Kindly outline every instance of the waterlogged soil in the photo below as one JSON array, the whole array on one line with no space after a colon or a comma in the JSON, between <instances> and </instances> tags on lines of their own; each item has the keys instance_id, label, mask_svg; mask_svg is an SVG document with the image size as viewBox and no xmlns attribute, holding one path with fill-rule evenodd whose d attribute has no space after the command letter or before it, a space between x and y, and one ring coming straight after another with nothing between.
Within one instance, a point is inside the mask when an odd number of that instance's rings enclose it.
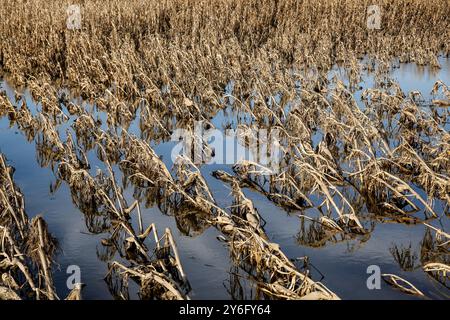
<instances>
[{"instance_id":1,"label":"waterlogged soil","mask_svg":"<svg viewBox=\"0 0 450 320\"><path fill-rule=\"evenodd\" d=\"M265 229L271 241L279 244L288 257L292 259L308 256L314 280L319 280L343 299L418 299L393 288L381 280L379 289L368 289L368 266L377 265L383 273L397 274L411 282L428 297L434 299L448 299L450 291L423 272L417 257L416 267L409 271L403 271L395 260L391 252L394 247L405 248L410 246L413 253L420 256L420 244L425 234L425 228L422 224L375 223L373 231L365 240L350 240L315 248L300 245L296 239L302 224L296 214L290 214L267 200L265 196L249 189L244 189L245 195L252 200L262 217L267 221ZM15 179L25 197L27 214L32 217L40 213L48 223L50 231L59 241L60 251L57 257L58 269L53 273L58 295L64 297L69 291L66 283L69 275L66 271L70 265L79 265L81 272L81 281L86 284L83 294L84 299L112 299L104 278L108 271L107 263L98 259L102 249L101 240L105 235L94 235L88 231L84 216L72 202L69 188L64 182L54 194L49 186L56 180L52 168L40 167L35 142L28 142L23 133L15 126L11 127L7 118L1 118L0 123L0 152L6 155L9 164L16 168ZM165 215L156 207L142 209L144 226L155 222L158 230L171 229L178 247L184 269L192 286L190 297L194 299L232 299L229 288L233 285L233 266L230 261L228 249L217 239L218 231L212 227L186 234L180 230L174 217ZM442 69L435 70L410 64L402 64L390 74L400 85L405 93L418 89L426 100L431 98L429 94L435 81L442 80L445 84L450 84L450 60L440 59ZM201 166L201 171L219 205L225 208L231 204L229 186L212 177L211 173L219 169L232 173L231 165L221 164L211 164ZM168 141L159 144L153 143L152 147L170 169L172 165L171 153L177 142ZM211 121L217 128L221 128L221 124L232 121L238 114L221 112ZM373 78L365 76L362 89L354 95L359 100L362 90L373 86ZM92 169L103 168L102 164L91 151L89 158ZM253 298L252 287L244 282L242 298ZM36 114L37 108L28 91L23 90L29 107ZM0 84L13 101L15 90L2 80ZM448 232L450 225L445 215L436 225ZM140 135L137 118L131 125L129 132ZM61 134L72 124L72 120L59 127ZM132 198L132 190L125 190L126 197ZM99 114L99 118L106 119L105 114ZM445 130L450 130L448 123ZM119 180L121 173L117 170ZM232 85L227 89L232 90Z\"/></svg>"}]
</instances>

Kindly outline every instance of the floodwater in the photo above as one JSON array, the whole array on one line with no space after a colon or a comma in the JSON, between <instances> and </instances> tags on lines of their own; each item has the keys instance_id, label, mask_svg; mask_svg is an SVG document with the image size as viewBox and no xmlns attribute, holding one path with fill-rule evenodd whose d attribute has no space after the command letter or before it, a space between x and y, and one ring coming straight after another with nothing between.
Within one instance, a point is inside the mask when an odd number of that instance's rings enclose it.
<instances>
[{"instance_id":1,"label":"floodwater","mask_svg":"<svg viewBox=\"0 0 450 320\"><path fill-rule=\"evenodd\" d=\"M251 199L261 215L267 222L265 229L271 241L279 244L288 257L292 259L309 256L313 279L321 281L343 299L417 299L391 287L382 281L381 289L369 290L367 286L367 266L378 265L383 273L391 273L401 276L412 283L427 296L434 299L447 299L450 295L449 289L444 287L423 272L420 266L412 271L402 271L390 251L394 246L411 248L418 256L425 231L425 226L388 223L377 223L369 238L365 242L350 240L337 243L329 243L324 247L312 248L298 244L297 237L302 224L296 214L290 214L267 200L265 196L245 188L244 193ZM112 299L104 278L107 273L107 264L97 257L102 248L100 241L107 236L91 234L87 229L84 216L73 203L68 186L64 182L56 193L51 193L50 186L56 179L51 168L39 166L35 142L28 142L23 133L15 126L9 127L8 118L1 118L0 123L0 152L6 155L9 164L16 168L15 180L24 194L27 214L31 217L38 214L43 215L49 226L50 232L58 239L61 250L57 257L58 269L53 273L59 297L63 297L69 292L66 283L69 274L65 273L69 265L80 266L82 281L86 286L83 292L85 299ZM228 249L217 238L219 232L211 226L199 234L187 235L179 230L174 217L165 215L156 207L142 209L144 226L154 222L161 233L166 227L171 229L177 243L182 263L192 287L191 299L230 299L230 275L233 271L233 266L230 262ZM403 64L392 72L393 78L397 80L405 92L419 90L427 100L434 83L439 79L450 85L450 59L441 59L442 70L434 71L409 64ZM232 173L231 165L214 164L201 166L201 171L220 206L227 207L231 205L229 186L211 176L212 171L220 169ZM152 146L170 170L172 165L171 152L176 143L170 141ZM15 90L2 80L0 86L6 90L9 97L13 99ZM444 217L435 223L448 232L449 227L448 218ZM225 119L224 113L220 112L212 121L218 127ZM90 154L91 167L102 167L101 162L94 155ZM139 135L139 126L133 122L129 131ZM32 109L34 104L29 94L25 89L28 106ZM374 82L368 75L363 86L370 87ZM72 120L59 129L62 134L70 125ZM252 298L249 286L244 297ZM131 198L133 190L127 190L127 197ZM359 98L361 90L354 95Z\"/></svg>"}]
</instances>

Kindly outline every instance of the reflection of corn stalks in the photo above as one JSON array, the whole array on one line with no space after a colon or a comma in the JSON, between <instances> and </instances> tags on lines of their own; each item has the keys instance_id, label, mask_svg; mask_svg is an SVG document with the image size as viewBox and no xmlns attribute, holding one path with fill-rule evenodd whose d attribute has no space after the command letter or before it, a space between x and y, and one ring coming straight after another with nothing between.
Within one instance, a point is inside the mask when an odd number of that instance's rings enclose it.
<instances>
[{"instance_id":1,"label":"reflection of corn stalks","mask_svg":"<svg viewBox=\"0 0 450 320\"><path fill-rule=\"evenodd\" d=\"M121 299L129 298L128 289L128 277L139 280L141 298L176 299L182 299L187 298L187 293L190 289L186 276L183 271L176 246L169 229L160 240L158 237L155 226L151 225L145 232L142 228L142 220L139 202L128 205L121 187L117 184L114 172L108 158L106 149L101 145L96 143L100 155L106 167L107 175L100 171L94 178L85 169L77 168L77 157L70 157L61 161L59 167L59 176L68 183L73 194L77 196L77 203L81 209L87 204L94 202L97 209L103 208L104 212L101 216L110 220L107 230L111 232L111 237L102 241L105 247L115 246L119 253L132 264L128 267L116 261L112 262L107 278L108 284L113 294ZM155 237L156 247L155 251L157 258L152 262L144 242L152 230ZM129 220L134 211L137 215L140 235L136 233ZM114 256L114 250L110 250L109 256ZM164 239L164 246L160 249L160 243ZM158 173L163 174L164 170Z\"/></svg>"},{"instance_id":2,"label":"reflection of corn stalks","mask_svg":"<svg viewBox=\"0 0 450 320\"><path fill-rule=\"evenodd\" d=\"M165 234L159 239L154 223L147 228L144 233L138 236L139 240L143 242L153 231L155 245L154 254L150 257L146 256L146 261L138 264L134 263L131 266L127 267L120 263L115 261L110 264L110 269L106 279L115 296L122 299L129 299L128 286L128 279L132 279L136 281L140 288L140 295L141 299L147 299L182 300L190 298L187 294L190 290L190 286L182 267L175 242L169 229L166 229Z\"/></svg>"},{"instance_id":3,"label":"reflection of corn stalks","mask_svg":"<svg viewBox=\"0 0 450 320\"><path fill-rule=\"evenodd\" d=\"M238 176L232 176L222 171L216 171L212 174L217 178L226 182L230 182L234 185L249 186L254 188L264 194L275 203L287 209L295 209L302 210L298 202L308 203L312 206L310 201L297 186L294 180L285 172L277 176L267 176L265 168L255 163L247 161L241 161L233 167ZM319 224L312 224L308 238L305 243L314 243L317 241L312 241L313 238L320 243L319 239L326 240L334 235L318 231L317 227L321 228L320 224L326 226L335 232L343 232L342 226L349 233L364 233L364 229L360 223L354 212L350 213L343 213L337 206L334 197L338 195L343 198L348 205L353 211L353 207L335 187L330 187L335 191L332 195L326 186L328 183L319 183L319 188L322 187L327 198L319 207L325 204L331 199L333 206L337 209L338 215L337 222L326 216L321 216ZM298 240L302 241L301 236ZM305 232L302 236L306 236Z\"/></svg>"},{"instance_id":4,"label":"reflection of corn stalks","mask_svg":"<svg viewBox=\"0 0 450 320\"><path fill-rule=\"evenodd\" d=\"M399 32L399 41L377 36L366 42L360 30L348 30L339 36L341 43L337 48L333 39L317 39L319 29L339 24L316 22L321 10L311 10L309 0L303 4L308 10L282 11L292 6L266 3L261 7L274 9L260 12L258 18L240 1L232 8L224 2L217 19L205 19L222 25L218 27L184 28L197 24L193 19L204 13L215 15L215 11L180 3L179 19L167 26L168 16L175 14L174 6L157 6L145 15L139 14L136 21L123 12L143 9L138 6L106 13L107 9L93 4L85 4L89 33L60 35L38 31L42 26L42 10L53 10L47 3L34 2L32 10L12 0L0 9L1 14L8 13L8 19L0 19L1 68L11 73L15 84L27 84L37 104L38 116L33 116L23 97L15 98L20 107L12 106L4 92L0 95L0 116L7 115L30 140L35 139L41 166L57 165L58 186L62 179L69 184L73 200L85 215L89 230L96 233L111 231L111 240L105 240L110 254L117 253L111 244L134 264L130 269L148 263L147 250L128 220L136 211L141 235L140 201L145 199L147 207L157 203L162 212L172 214L183 229L204 230L212 220L228 238L233 256L265 271L273 269L271 263L289 264L288 259L271 257L282 253L271 252L273 244L267 242L258 213L240 188L251 187L262 193L271 201L289 211L316 207L320 214L299 237L299 242L313 246L362 233L370 234L361 224L363 210L404 223L421 221L410 216L422 207L431 218L438 216L437 200L450 205L449 191L450 139L445 128L449 115L440 108L432 108L430 113L423 112L421 94L415 91L407 97L388 75L391 52L398 52L401 61L435 62L434 50L450 49L439 25L446 19L433 19L426 37L432 36L432 49L424 51L422 43ZM274 175L266 168L246 160L233 166L236 176L216 171L216 177L231 183L235 202L230 215L217 206L198 168L184 158L175 165L173 175L146 142L130 135L124 130L137 116L145 141L166 139L175 128L215 116L225 103L240 114L245 124L237 123L240 130L251 142L248 129L256 125L281 131L285 166L280 174ZM361 75L353 48L355 39L377 52L378 59L369 58L367 65L378 63L375 77L378 87L363 92L364 110L360 109L352 95ZM297 34L296 46L308 51L297 60L296 49L288 43L275 41L273 30L260 27L261 15L280 26L303 20L302 34ZM309 290L296 285L300 276L293 271L289 280L278 272L271 278L260 277L267 285L264 290L280 297L298 297ZM48 80L64 79L75 95L91 99L92 109L106 112L108 133L98 129L101 122L62 95ZM430 6L418 6L404 12L405 19L423 13L438 17L447 16L445 8L434 3ZM86 152L95 148L108 173L99 170L96 177L90 175ZM76 118L72 126L76 140L70 134L65 142L60 141L57 125L68 121L63 105ZM350 82L348 87L337 78L326 79L328 67L341 60ZM426 247L428 263L441 263L444 245L437 238L431 249ZM435 107L443 107L448 96L448 86L438 80L431 93L442 96L433 101ZM309 66L317 66L317 78L311 81L301 74L284 72L293 63L295 69L309 71ZM17 24L37 27L31 37L36 50L16 51L29 45L31 35L18 32ZM135 201L128 207L122 191L130 181L135 186ZM124 175L122 188L116 181L112 166L118 163ZM154 28L153 37L136 37L142 26ZM358 207L346 193L348 189L361 196L364 204ZM104 16L110 17L121 30L105 28ZM402 22L387 16L386 27L401 27ZM234 92L221 96L231 78ZM232 35L224 45L215 41L224 34ZM230 13L234 10L247 13L249 20ZM42 59L30 58L30 52L39 52ZM398 255L405 265L411 265L406 257ZM338 2L330 1L326 6L335 7ZM258 58L250 53L258 47ZM206 42L198 44L199 33ZM319 198L318 206L312 203L315 196ZM311 219L302 214L302 222ZM426 192L425 198L416 186ZM27 12L27 19L22 19L23 12ZM181 29L184 37L176 36Z\"/></svg>"},{"instance_id":5,"label":"reflection of corn stalks","mask_svg":"<svg viewBox=\"0 0 450 320\"><path fill-rule=\"evenodd\" d=\"M284 299L305 299L309 298L316 299L337 299L337 296L319 282L315 282L306 275L299 272L286 256L282 253L277 244L267 242L248 230L236 229L232 234L230 240L230 249L233 257L237 262L250 264L250 269L260 281L261 290L273 298Z\"/></svg>"},{"instance_id":6,"label":"reflection of corn stalks","mask_svg":"<svg viewBox=\"0 0 450 320\"><path fill-rule=\"evenodd\" d=\"M239 182L232 178L232 191L234 198L231 217L224 211L214 205L216 216L212 221L224 235L229 246L231 255L236 263L255 276L262 291L273 298L290 299L299 299L305 297L320 299L334 299L338 297L323 285L312 280L306 275L299 272L286 256L282 252L277 244L268 242L261 224L261 218L250 200L246 198L239 186ZM214 203L205 181L203 185L206 190L203 194L207 195L208 202Z\"/></svg>"},{"instance_id":7,"label":"reflection of corn stalks","mask_svg":"<svg viewBox=\"0 0 450 320\"><path fill-rule=\"evenodd\" d=\"M337 188L324 176L312 166L306 163L299 163L297 168L298 172L292 177L285 172L275 177L271 175L267 177L268 172L264 170L265 168L255 163L247 161L241 161L232 168L237 173L240 180L249 185L255 187L266 195L269 199L283 207L301 209L299 203L303 202L312 207L312 204L306 195L296 186L303 185L295 180L308 179L314 181L312 188L308 193L312 194L316 191L323 195L324 199L318 208L325 207L328 211L333 210L338 214L340 223L347 226L353 232L363 232L364 229L359 220L352 206ZM340 209L335 198L341 198L342 206ZM264 190L267 183L269 184L269 191ZM345 208L351 211L348 213L344 212Z\"/></svg>"},{"instance_id":8,"label":"reflection of corn stalks","mask_svg":"<svg viewBox=\"0 0 450 320\"><path fill-rule=\"evenodd\" d=\"M94 178L88 170L89 165L85 152L75 146L72 136L69 134L66 142L62 143L54 123L41 115L39 123L41 132L36 144L43 150L49 151L41 154L47 164L57 162L57 175L58 181L54 189L58 187L62 179L69 185L73 201L85 215L88 228L91 232L97 233L111 231L111 238L102 242L108 249L115 244L120 254L128 259L135 267L144 269L150 259L144 242L146 237L152 231L152 227L146 231L147 235L137 235L129 221L131 214L137 212L140 233L142 233L142 220L139 203L135 201L132 205L128 206L123 195L123 189L117 184L114 171L109 159L114 158L116 145L113 151L111 144L115 137L103 132L93 124L91 116L81 112L80 116L73 126L77 137L77 142L86 150L96 146L99 158L103 160L106 167L106 174L99 169ZM159 268L156 273L155 279L168 286L172 293L158 291L153 294L160 298L185 297L185 293L189 290L189 285L182 269L177 250L170 232L168 229L163 239L165 240L164 248L169 248L168 255L160 257ZM29 237L34 237L26 243L27 248L36 243L40 244L39 249L33 251L32 259L39 259L43 277L46 281L38 281L46 284L49 299L57 296L51 290L52 286L49 267L52 261L44 258L51 253L42 252L43 244L51 242L42 230L45 230L40 219L30 224L37 229L38 233L29 233ZM67 299L73 299L79 297L80 285L71 294ZM165 171L151 163L150 166L157 170L158 181ZM42 290L34 287L32 276L26 276L31 286L39 294ZM179 280L183 285L183 290L179 290L176 284L176 277L172 275L178 274ZM148 289L148 280L145 276L141 292ZM109 250L110 258L114 255L116 250ZM138 149L137 155L145 155ZM166 170L166 178L171 176ZM135 156L134 160L139 161L139 157ZM113 264L124 266L115 261ZM123 237L123 242L117 241ZM83 137L90 138L83 141ZM178 270L175 274L173 268ZM174 294L178 291L183 293Z\"/></svg>"},{"instance_id":9,"label":"reflection of corn stalks","mask_svg":"<svg viewBox=\"0 0 450 320\"><path fill-rule=\"evenodd\" d=\"M147 264L145 247L127 221L134 210L140 217L138 200L128 207L112 171L112 163L119 163L127 179L157 201L160 206L178 214L177 222L182 221L184 212L194 209L205 214L199 217L196 223L207 224L207 220L212 220L228 238L232 254L236 261L245 264L251 272L256 272L264 292L279 298L299 298L313 292L320 292L319 297L330 297L329 292L311 280L305 280L310 286L297 284L290 285L292 278L283 278L279 272L268 278L264 273L272 268L264 265L286 264L291 277L299 279L298 271L291 271L288 258L268 258L268 252L275 257L283 253L273 252L273 244L267 242L255 208L243 194L240 187L253 187L275 203L290 210L301 210L313 205L309 197L314 194L320 194L322 201L319 206L322 216L315 222L306 242L320 243L335 234L363 232L357 211L340 187L347 182L358 191L383 190L375 184L382 184L386 194L377 196L398 213L407 214L401 205L406 204L416 211L418 207L414 198L435 216L432 204L422 198L410 185L405 176L398 174L397 170L406 170L407 165L386 165L394 160L365 161L375 156L369 141L380 137L369 130L363 131L366 119L360 113L355 121L358 131L354 138L363 139L365 148L360 146L361 142L349 140L356 145L349 155L358 165L356 172L345 173L333 159L335 151L333 145L338 137L346 135L347 125L336 125L341 119L332 113L328 133L315 150L306 143L295 149L300 156L294 158L288 169L277 175L267 175L271 171L255 163L243 160L234 166L235 176L217 173L224 181L232 182L236 202L231 217L223 210L217 206L199 169L187 159L181 158L174 168L174 178L162 161L144 141L128 134L123 129L121 136L100 130L92 116L80 110L79 115L73 126L77 138L76 145L70 134L64 144L60 140L55 120L42 115L33 118L27 107L13 112L22 116L23 131L29 123L33 129L33 136L40 131L37 137L38 146L43 150L41 157L46 157L43 166L58 161L58 176L69 184L74 200L82 211L103 220L92 223L97 233L112 229L112 242L117 244L119 252L130 259L134 267ZM384 146L382 151L389 157L398 156L399 162L405 164L405 158L414 159L421 172L415 179L429 194L445 199L446 189L445 162L438 164L442 169L432 166L407 143L393 151ZM108 175L100 172L93 178L88 171L89 166L85 150L97 148L97 155L105 164ZM348 116L352 113L341 106L339 111ZM228 237L237 230L233 238ZM122 236L126 241L118 241ZM324 235L323 227L328 230Z\"/></svg>"},{"instance_id":10,"label":"reflection of corn stalks","mask_svg":"<svg viewBox=\"0 0 450 320\"><path fill-rule=\"evenodd\" d=\"M114 262L111 271L140 281L142 297L179 298L185 295L175 281L182 272L175 246L165 245L169 253L155 259L149 257L144 241L140 202L145 199L147 207L157 203L162 212L173 214L182 229L203 230L211 220L226 237L235 260L249 265L266 294L282 298L335 298L328 290L294 268L277 246L266 239L258 212L240 188L251 187L262 193L272 202L289 211L317 208L320 214L299 236L299 242L314 246L367 232L361 224L363 210L380 215L389 215L399 222L415 221L408 217L422 207L431 218L439 215L435 200L449 204L450 138L445 130L449 92L447 85L439 80L434 86L431 114L420 111L421 94L415 91L408 98L388 76L392 55L399 56L400 61L438 66L437 52L449 53L447 32L448 4L437 1L425 6L422 2L399 1L382 17L385 29L398 31L391 36L381 33L368 35L354 22L364 20L366 2L344 6L337 0L328 1L318 10L314 1L228 1L191 3L177 0L148 7L144 2L133 3L114 1L111 7L95 1L83 4L85 31L79 33L59 31L65 16L56 2L39 0L32 3L12 0L0 6L0 69L9 74L14 84L26 85L37 105L38 116L33 116L23 97L16 98L17 106L11 104L2 92L0 96L0 117L5 115L31 140L35 139L41 166L57 166L57 188L63 180L69 185L73 201L85 215L89 231L97 233L110 232L111 237L104 242L109 259L118 251L132 266ZM166 139L175 128L213 117L226 103L248 123L238 125L246 135L254 125L281 130L285 165L280 174L274 175L255 163L243 162L233 167L237 177L216 174L231 183L234 200L230 215L218 206L198 168L187 161L176 163L173 176L155 152L142 140L128 135L125 130L137 116L145 141ZM44 289L34 291L35 296L52 297L48 239L43 219L29 220L16 214L13 230L7 229L15 244L22 252L37 246L30 257L40 269L38 281L23 272L28 288L42 284ZM435 239L424 239L422 264L426 272L442 274L446 269L436 263L446 264L448 238L444 242L438 232ZM375 80L378 87L364 92L365 111L361 111L352 95L361 80L361 65L356 61L359 54L368 54L367 69L377 64ZM106 113L108 133L99 129L99 122L60 92L60 87L70 88L73 95L91 99L92 108ZM76 139L69 135L66 142L61 142L56 125L67 122L66 110L75 120L72 126ZM106 168L92 177L86 153L94 148ZM337 79L327 80L327 72L336 62L342 65L350 86ZM122 191L130 181L135 187L135 201L129 206ZM361 208L351 201L344 188L350 189L366 200ZM124 187L117 183L113 167L117 163L122 171ZM423 23L424 28L404 28L405 22L416 21ZM406 255L397 254L400 264L412 267ZM132 214L137 215L139 232L135 232L130 221ZM222 94L230 79L233 83L233 92ZM25 256L9 255L25 266ZM156 281L158 292L150 292L149 284ZM294 24L303 25L300 31L284 27ZM22 200L9 205L17 212ZM248 10L257 2L262 10ZM165 272L160 260L169 261ZM324 20L322 12L334 12ZM303 74L315 73L313 80ZM142 36L145 28L152 36ZM304 221L312 219L302 215L302 229ZM413 184L426 192L426 198ZM170 242L170 233L162 237ZM311 203L318 196L319 205ZM297 41L284 41L284 36ZM344 20L347 28L339 28Z\"/></svg>"},{"instance_id":11,"label":"reflection of corn stalks","mask_svg":"<svg viewBox=\"0 0 450 320\"><path fill-rule=\"evenodd\" d=\"M231 217L222 210L218 211L218 216L212 221L224 235L230 249L230 253L234 261L251 275L258 280L258 288L270 297L280 299L337 299L338 297L322 284L312 280L305 274L299 272L292 262L288 259L280 249L278 244L269 242L261 226L261 219L251 201L243 193L237 181L232 180L232 191L234 198Z\"/></svg>"},{"instance_id":12,"label":"reflection of corn stalks","mask_svg":"<svg viewBox=\"0 0 450 320\"><path fill-rule=\"evenodd\" d=\"M410 243L409 247L399 247L396 245L390 248L390 252L403 271L411 271L415 269L415 267L416 261L418 257L413 251Z\"/></svg>"},{"instance_id":13,"label":"reflection of corn stalks","mask_svg":"<svg viewBox=\"0 0 450 320\"><path fill-rule=\"evenodd\" d=\"M424 223L428 227L423 241L422 242L421 255L422 269L437 281L449 289L448 280L449 282L450 262L450 235L443 231L428 224ZM435 236L433 237L430 230L435 231Z\"/></svg>"},{"instance_id":14,"label":"reflection of corn stalks","mask_svg":"<svg viewBox=\"0 0 450 320\"><path fill-rule=\"evenodd\" d=\"M323 216L316 220L304 215L297 215L301 218L301 223L300 230L297 236L297 242L302 245L313 247L320 247L325 246L328 241L332 242L336 242L344 240L346 238L344 237L340 240L336 237L340 234L344 233L344 230L333 220L327 217ZM306 223L307 220L311 223Z\"/></svg>"},{"instance_id":15,"label":"reflection of corn stalks","mask_svg":"<svg viewBox=\"0 0 450 320\"><path fill-rule=\"evenodd\" d=\"M278 245L268 242L260 223L260 217L250 200L244 196L237 182L233 182L233 193L235 197L234 206L232 210L233 216L231 217L222 209L216 205L207 185L196 166L187 158L179 158L176 164L176 175L178 179L177 183L170 180L170 185L186 203L195 209L213 213L215 216L212 220L213 224L227 237L232 257L239 263L246 263L259 274L264 275L260 278L265 292L279 298L300 298L306 295L313 294L309 297L323 299L338 298L321 283L316 283L305 275L297 271L295 267L280 250ZM149 181L144 172L140 172L139 176L142 181Z\"/></svg>"},{"instance_id":16,"label":"reflection of corn stalks","mask_svg":"<svg viewBox=\"0 0 450 320\"><path fill-rule=\"evenodd\" d=\"M7 166L4 156L0 154L0 236L2 240L0 248L0 300L17 300L22 299L53 300L58 298L53 285L52 271L53 261L57 248L57 242L49 233L47 225L41 216L36 216L30 221L24 210L24 201L22 195L12 180L13 168Z\"/></svg>"}]
</instances>

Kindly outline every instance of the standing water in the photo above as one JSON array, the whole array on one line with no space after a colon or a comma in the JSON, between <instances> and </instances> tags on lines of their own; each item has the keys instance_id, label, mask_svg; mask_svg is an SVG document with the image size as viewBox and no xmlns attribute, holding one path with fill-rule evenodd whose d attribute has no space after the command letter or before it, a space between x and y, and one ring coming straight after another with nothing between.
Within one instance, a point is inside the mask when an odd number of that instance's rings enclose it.
<instances>
[{"instance_id":1,"label":"standing water","mask_svg":"<svg viewBox=\"0 0 450 320\"><path fill-rule=\"evenodd\" d=\"M419 262L421 244L426 233L426 227L422 224L385 223L381 221L371 221L373 230L368 236L327 243L323 246L311 247L300 241L302 223L297 213L289 213L271 202L263 195L251 189L244 189L245 196L251 199L266 223L265 230L271 241L278 244L286 255L298 263L304 263L303 257L307 256L312 278L323 283L340 297L344 299L410 299L415 297L401 292L382 282L380 289L369 290L367 283L369 276L368 269L372 265L378 266L382 273L395 274L407 279L427 296L434 299L448 299L448 289L423 272ZM88 222L72 200L70 189L65 182L55 191L51 190L55 180L55 170L43 163L35 141L28 141L25 134L15 125L11 126L7 116L0 119L0 152L6 156L9 164L16 169L15 180L24 195L28 216L42 215L48 224L50 232L59 240L60 251L57 257L57 269L54 274L56 288L61 297L70 292L66 284L69 266L78 266L81 271L81 281L86 284L83 294L85 299L110 299L112 296L104 279L109 267L102 254L103 249L101 242L105 234L93 234L87 227ZM157 206L142 209L143 222L145 226L155 223L159 230L171 229L178 247L182 263L192 288L190 295L192 299L228 299L233 298L231 289L239 280L229 256L229 252L223 243L216 239L221 235L214 227L207 227L196 230L187 230L172 216L163 214ZM398 82L405 93L418 89L426 101L431 101L430 92L437 79L450 84L450 59L440 59L442 68L437 71L418 67L412 64L402 64L390 74ZM200 169L219 205L224 208L231 206L229 185L212 177L212 171L221 170L232 173L231 165L219 164L205 164ZM158 142L150 141L151 145L170 170L173 164L171 154L177 142L173 141ZM210 121L217 127L234 120L232 113L220 112ZM373 86L373 79L369 74L363 77L362 89L355 92L355 98L359 100L364 89ZM105 167L95 154L89 153L89 160L92 170ZM409 268L399 265L398 255L409 254L413 261ZM31 111L36 114L38 106L34 102L26 89L23 94ZM10 100L14 101L15 91L3 80L0 87L5 90ZM141 136L137 118L130 126L128 132ZM72 117L67 123L60 126L59 131L63 137L74 121ZM253 298L252 286L244 283L244 298ZM450 226L445 216L438 220L441 229L448 230ZM134 192L128 188L124 193L130 200ZM98 118L105 120L107 116L98 111ZM115 167L119 179L122 172ZM444 130L449 130L448 122Z\"/></svg>"}]
</instances>

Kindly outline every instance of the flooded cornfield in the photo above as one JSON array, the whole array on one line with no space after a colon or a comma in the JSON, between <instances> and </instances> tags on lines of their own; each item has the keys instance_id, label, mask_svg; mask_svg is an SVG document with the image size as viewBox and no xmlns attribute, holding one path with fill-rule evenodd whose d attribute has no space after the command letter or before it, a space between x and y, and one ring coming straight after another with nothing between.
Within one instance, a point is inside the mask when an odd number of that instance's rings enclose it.
<instances>
[{"instance_id":1,"label":"flooded cornfield","mask_svg":"<svg viewBox=\"0 0 450 320\"><path fill-rule=\"evenodd\" d=\"M448 299L450 295L450 106L449 7L439 1L399 1L392 5L381 0L380 28L366 24L368 1L248 1L221 1L198 4L192 1L130 1L127 6L118 1L87 1L66 11L67 6L55 1L26 3L14 0L0 8L0 239L0 299L161 299L166 300L242 299ZM74 12L76 20L65 21Z\"/></svg>"}]
</instances>

